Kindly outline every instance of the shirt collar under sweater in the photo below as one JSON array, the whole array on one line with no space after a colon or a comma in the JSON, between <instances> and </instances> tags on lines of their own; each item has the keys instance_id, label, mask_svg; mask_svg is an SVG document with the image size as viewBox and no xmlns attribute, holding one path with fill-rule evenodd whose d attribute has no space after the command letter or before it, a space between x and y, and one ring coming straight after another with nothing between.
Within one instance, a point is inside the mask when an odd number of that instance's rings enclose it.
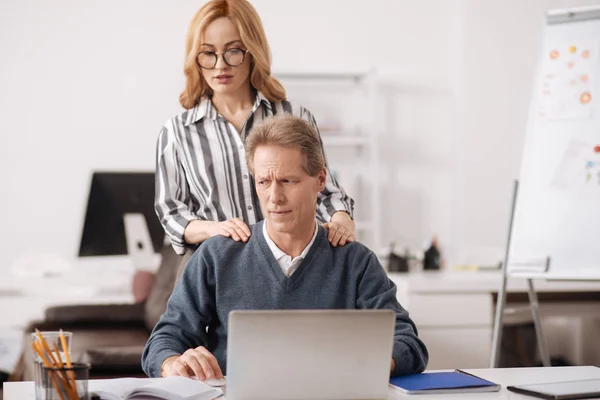
<instances>
[{"instance_id":1,"label":"shirt collar under sweater","mask_svg":"<svg viewBox=\"0 0 600 400\"><path fill-rule=\"evenodd\" d=\"M264 220L262 231L266 242L285 275L289 277L293 274L302 261L306 256L315 240L318 232L318 228L316 222L314 232L311 240L298 257L293 258L280 249L269 236L267 230L267 221Z\"/></svg>"}]
</instances>

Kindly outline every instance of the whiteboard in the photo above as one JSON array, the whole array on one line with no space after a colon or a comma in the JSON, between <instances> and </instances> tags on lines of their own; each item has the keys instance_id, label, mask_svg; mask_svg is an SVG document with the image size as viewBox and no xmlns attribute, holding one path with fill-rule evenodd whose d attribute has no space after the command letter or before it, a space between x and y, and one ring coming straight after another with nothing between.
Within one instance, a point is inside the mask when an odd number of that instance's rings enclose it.
<instances>
[{"instance_id":1,"label":"whiteboard","mask_svg":"<svg viewBox=\"0 0 600 400\"><path fill-rule=\"evenodd\" d=\"M531 272L538 276L583 279L600 279L600 56L600 6L576 9L550 11L547 15L539 63L530 103L529 118L511 232L507 270L510 274Z\"/></svg>"}]
</instances>

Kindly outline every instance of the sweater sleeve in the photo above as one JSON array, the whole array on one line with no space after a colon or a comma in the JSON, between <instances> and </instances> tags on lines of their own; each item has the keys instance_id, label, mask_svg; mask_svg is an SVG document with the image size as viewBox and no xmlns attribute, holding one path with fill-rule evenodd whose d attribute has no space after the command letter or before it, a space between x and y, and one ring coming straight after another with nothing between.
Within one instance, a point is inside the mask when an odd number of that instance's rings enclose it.
<instances>
[{"instance_id":1,"label":"sweater sleeve","mask_svg":"<svg viewBox=\"0 0 600 400\"><path fill-rule=\"evenodd\" d=\"M214 291L215 284L213 267L205 255L205 246L201 246L192 256L167 304L167 308L152 332L145 347L142 357L142 368L149 377L161 377L161 365L167 357L183 354L186 350L207 345L207 328L216 314Z\"/></svg>"},{"instance_id":2,"label":"sweater sleeve","mask_svg":"<svg viewBox=\"0 0 600 400\"><path fill-rule=\"evenodd\" d=\"M408 312L397 301L395 284L388 278L383 268L374 254L369 251L366 261L366 266L358 284L357 307L361 309L393 309L396 314L396 319L392 357L396 363L392 376L423 372L428 364L428 352L424 343L419 339L417 329ZM360 260L360 256L354 259Z\"/></svg>"}]
</instances>

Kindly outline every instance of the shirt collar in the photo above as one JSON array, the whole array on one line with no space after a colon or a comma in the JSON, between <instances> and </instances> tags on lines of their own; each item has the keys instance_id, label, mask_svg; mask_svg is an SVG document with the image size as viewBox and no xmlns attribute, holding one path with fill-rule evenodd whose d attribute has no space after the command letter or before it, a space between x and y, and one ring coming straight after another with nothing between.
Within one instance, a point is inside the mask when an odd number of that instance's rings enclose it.
<instances>
[{"instance_id":1,"label":"shirt collar","mask_svg":"<svg viewBox=\"0 0 600 400\"><path fill-rule=\"evenodd\" d=\"M263 234L268 246L272 252L276 260L278 261L282 258L288 255L277 246L268 234L266 226L267 224L267 220L264 220L263 227ZM311 240L301 253L299 257L303 259L305 258L309 251L316 238L318 231L318 226L315 220L315 226L314 233Z\"/></svg>"},{"instance_id":2,"label":"shirt collar","mask_svg":"<svg viewBox=\"0 0 600 400\"><path fill-rule=\"evenodd\" d=\"M204 96L198 105L187 112L187 116L185 121L185 125L188 126L199 121L205 117L214 120L216 120L219 115L209 96ZM261 104L264 104L267 109L271 110L271 102L258 90L252 111L253 114Z\"/></svg>"}]
</instances>

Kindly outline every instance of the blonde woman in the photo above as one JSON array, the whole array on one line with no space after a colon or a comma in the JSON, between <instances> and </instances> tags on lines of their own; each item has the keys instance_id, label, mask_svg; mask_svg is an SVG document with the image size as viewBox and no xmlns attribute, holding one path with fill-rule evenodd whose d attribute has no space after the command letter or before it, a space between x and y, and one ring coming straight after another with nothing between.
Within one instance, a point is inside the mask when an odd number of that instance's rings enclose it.
<instances>
[{"instance_id":1,"label":"blonde woman","mask_svg":"<svg viewBox=\"0 0 600 400\"><path fill-rule=\"evenodd\" d=\"M245 0L212 0L203 6L192 19L187 33L185 67L186 86L180 96L180 102L186 111L170 119L160 132L157 145L156 188L155 208L159 218L177 253L186 256L180 264L185 265L197 245L209 237L223 235L237 241L247 241L251 232L248 226L264 219L254 185L246 164L244 143L253 126L268 116L280 113L289 113L307 120L316 128L316 122L310 112L302 106L287 102L284 89L279 81L270 75L271 64L270 51L261 21L255 9ZM317 201L317 217L328 231L328 239L332 246L342 246L355 240L355 227L352 219L353 201L331 175L327 173L327 182Z\"/></svg>"}]
</instances>

